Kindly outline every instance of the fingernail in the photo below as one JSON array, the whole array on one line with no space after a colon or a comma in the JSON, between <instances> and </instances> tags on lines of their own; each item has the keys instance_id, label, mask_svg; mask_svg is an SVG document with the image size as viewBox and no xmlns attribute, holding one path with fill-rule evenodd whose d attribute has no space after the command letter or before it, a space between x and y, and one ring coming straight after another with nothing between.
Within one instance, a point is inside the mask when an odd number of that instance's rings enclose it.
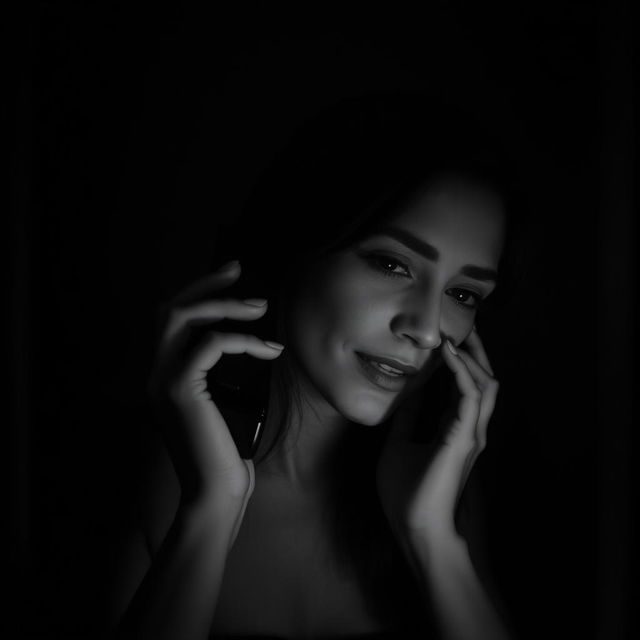
<instances>
[{"instance_id":1,"label":"fingernail","mask_svg":"<svg viewBox=\"0 0 640 640\"><path fill-rule=\"evenodd\" d=\"M227 263L218 269L218 273L224 273L233 271L237 269L240 265L239 260L234 260Z\"/></svg>"},{"instance_id":2,"label":"fingernail","mask_svg":"<svg viewBox=\"0 0 640 640\"><path fill-rule=\"evenodd\" d=\"M446 343L449 349L454 355L458 355L458 352L448 338L446 341Z\"/></svg>"},{"instance_id":3,"label":"fingernail","mask_svg":"<svg viewBox=\"0 0 640 640\"><path fill-rule=\"evenodd\" d=\"M281 344L273 341L264 341L265 344L270 347L277 350L283 350L285 346Z\"/></svg>"},{"instance_id":4,"label":"fingernail","mask_svg":"<svg viewBox=\"0 0 640 640\"><path fill-rule=\"evenodd\" d=\"M268 303L267 299L259 298L249 298L251 299L247 299L243 300L244 303L251 306L259 307L263 307Z\"/></svg>"}]
</instances>

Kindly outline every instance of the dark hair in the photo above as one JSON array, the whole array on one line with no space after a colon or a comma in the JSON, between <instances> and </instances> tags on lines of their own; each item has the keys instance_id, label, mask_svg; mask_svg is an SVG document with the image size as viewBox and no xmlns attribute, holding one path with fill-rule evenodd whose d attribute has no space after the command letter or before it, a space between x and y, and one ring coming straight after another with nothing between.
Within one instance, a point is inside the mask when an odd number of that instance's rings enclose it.
<instances>
[{"instance_id":1,"label":"dark hair","mask_svg":"<svg viewBox=\"0 0 640 640\"><path fill-rule=\"evenodd\" d=\"M346 99L325 110L299 128L281 147L248 198L240 221L225 238L225 251L218 252L218 261L239 256L247 275L246 289L273 301L272 335L286 344L288 296L298 279L315 260L354 241L428 183L444 175L453 175L492 189L503 198L507 213L505 246L499 263L499 284L486 302L485 314L506 304L524 272L522 240L526 233L526 201L501 137L469 112L425 94L412 92L391 92ZM415 624L413 613L420 608L415 593L401 589L413 578L394 541L375 494L375 465L385 434L384 427L372 430L346 429L343 451L346 463L335 470L336 506L334 518L336 541L346 560L353 563L370 596L377 615L387 615L390 624ZM285 436L296 400L295 357L286 350L273 366L278 403L283 412L280 430L259 462L265 459ZM348 459L355 455L362 465L354 475Z\"/></svg>"},{"instance_id":2,"label":"dark hair","mask_svg":"<svg viewBox=\"0 0 640 640\"><path fill-rule=\"evenodd\" d=\"M430 179L442 174L453 174L490 187L504 198L507 211L507 239L499 267L500 283L488 300L496 308L508 301L523 271L522 249L528 217L515 157L508 152L504 136L468 111L420 92L397 91L364 95L340 101L304 123L282 144L254 187L235 226L231 227L217 258L239 257L254 274L259 288L272 293L284 283L290 285L290 275L324 253L353 239L369 225L396 208L398 203Z\"/></svg>"}]
</instances>

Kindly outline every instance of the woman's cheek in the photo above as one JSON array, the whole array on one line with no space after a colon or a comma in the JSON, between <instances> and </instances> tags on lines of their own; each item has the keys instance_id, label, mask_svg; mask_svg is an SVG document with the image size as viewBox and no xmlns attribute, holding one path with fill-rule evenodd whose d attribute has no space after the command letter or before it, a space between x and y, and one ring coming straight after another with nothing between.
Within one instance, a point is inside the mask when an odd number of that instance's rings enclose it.
<instances>
[{"instance_id":1,"label":"woman's cheek","mask_svg":"<svg viewBox=\"0 0 640 640\"><path fill-rule=\"evenodd\" d=\"M475 318L475 314L459 308L453 308L444 311L441 326L442 339L449 338L456 345L463 343L471 332Z\"/></svg>"}]
</instances>

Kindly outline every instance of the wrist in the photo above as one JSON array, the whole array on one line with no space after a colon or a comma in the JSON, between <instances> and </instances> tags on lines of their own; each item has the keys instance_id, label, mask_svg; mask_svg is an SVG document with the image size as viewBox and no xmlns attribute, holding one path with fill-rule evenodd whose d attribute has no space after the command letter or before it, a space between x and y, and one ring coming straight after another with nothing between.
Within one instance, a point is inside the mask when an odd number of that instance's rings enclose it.
<instances>
[{"instance_id":1,"label":"wrist","mask_svg":"<svg viewBox=\"0 0 640 640\"><path fill-rule=\"evenodd\" d=\"M178 513L186 520L200 526L209 526L215 523L220 527L229 522L232 527L243 507L244 501L236 497L223 492L213 491L200 494L196 497L182 498L179 504Z\"/></svg>"},{"instance_id":2,"label":"wrist","mask_svg":"<svg viewBox=\"0 0 640 640\"><path fill-rule=\"evenodd\" d=\"M426 529L410 532L405 539L405 543L411 553L422 565L426 563L431 564L435 562L446 563L451 562L458 558L466 556L468 552L466 540L454 530L447 528L440 529Z\"/></svg>"},{"instance_id":3,"label":"wrist","mask_svg":"<svg viewBox=\"0 0 640 640\"><path fill-rule=\"evenodd\" d=\"M438 585L460 580L465 581L471 570L470 558L466 542L459 534L447 535L430 531L415 533L405 541L405 551L411 565L423 588L429 593Z\"/></svg>"}]
</instances>

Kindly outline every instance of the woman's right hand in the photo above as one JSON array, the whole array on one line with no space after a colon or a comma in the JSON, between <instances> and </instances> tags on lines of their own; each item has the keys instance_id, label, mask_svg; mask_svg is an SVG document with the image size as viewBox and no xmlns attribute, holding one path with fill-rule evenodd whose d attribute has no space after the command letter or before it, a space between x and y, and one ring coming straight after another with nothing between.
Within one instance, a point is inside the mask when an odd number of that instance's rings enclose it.
<instances>
[{"instance_id":1,"label":"woman's right hand","mask_svg":"<svg viewBox=\"0 0 640 640\"><path fill-rule=\"evenodd\" d=\"M226 500L243 510L253 491L255 479L253 461L241 458L226 423L207 390L206 373L226 354L248 354L261 359L274 359L282 353L281 345L264 341L253 335L217 332L213 323L212 330L202 335L194 346L187 347L192 327L227 319L247 321L260 319L268 308L265 300L239 300L227 298L210 298L209 295L233 284L240 276L240 263L234 261L188 287L160 308L159 344L147 389L160 418L167 447L181 486L183 505L200 504L212 500Z\"/></svg>"}]
</instances>

